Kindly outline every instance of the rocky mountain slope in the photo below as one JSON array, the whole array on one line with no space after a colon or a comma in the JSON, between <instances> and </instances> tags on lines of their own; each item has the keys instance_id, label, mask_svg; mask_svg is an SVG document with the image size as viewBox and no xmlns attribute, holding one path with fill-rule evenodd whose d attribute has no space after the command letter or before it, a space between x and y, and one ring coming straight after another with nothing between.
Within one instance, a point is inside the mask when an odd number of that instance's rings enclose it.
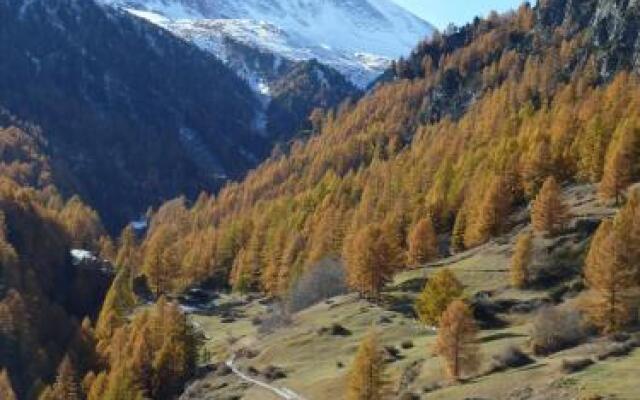
<instances>
[{"instance_id":1,"label":"rocky mountain slope","mask_svg":"<svg viewBox=\"0 0 640 400\"><path fill-rule=\"evenodd\" d=\"M279 79L273 82L269 88L269 100L266 112L267 123L266 130L269 136L278 140L288 140L294 137L312 133L311 114L315 108L327 112L338 106L341 102L349 100L354 101L360 97L361 91L354 86L342 75L335 70L315 60L298 62L285 74Z\"/></svg>"},{"instance_id":2,"label":"rocky mountain slope","mask_svg":"<svg viewBox=\"0 0 640 400\"><path fill-rule=\"evenodd\" d=\"M257 88L270 82L270 77L280 69L283 63L313 59L317 59L342 73L358 86L364 87L381 73L392 59L408 53L417 41L433 33L434 29L431 25L398 6L389 0L351 0L347 1L327 0L320 1L264 0L239 1L235 0L100 0L106 3L118 5L143 18L147 19L212 52L230 65ZM271 65L252 65L243 46L256 50L276 55Z\"/></svg>"},{"instance_id":3,"label":"rocky mountain slope","mask_svg":"<svg viewBox=\"0 0 640 400\"><path fill-rule=\"evenodd\" d=\"M33 1L1 0L0 5L0 50L4 53L0 63L0 109L13 118L40 126L48 144L42 147L52 159L53 182L66 194L78 193L100 211L109 227L118 228L151 205L179 194L191 197L203 190L214 192L227 180L238 178L270 154L274 141L288 141L300 131L309 129L309 115L314 108L332 108L348 97L359 97L359 90L331 68L315 63L278 61L275 56L241 44L246 61L256 65L262 62L281 65L271 79L275 92L256 93L247 82L209 53L159 27L122 10L91 1L81 2L71 0ZM10 119L3 118L2 127L11 124Z\"/></svg>"}]
</instances>

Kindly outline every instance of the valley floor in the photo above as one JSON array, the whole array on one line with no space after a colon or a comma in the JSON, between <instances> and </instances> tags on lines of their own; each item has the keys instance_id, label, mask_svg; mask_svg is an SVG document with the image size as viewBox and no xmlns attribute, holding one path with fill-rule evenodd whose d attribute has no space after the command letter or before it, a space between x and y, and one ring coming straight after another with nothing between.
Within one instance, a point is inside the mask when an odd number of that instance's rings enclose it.
<instances>
[{"instance_id":1,"label":"valley floor","mask_svg":"<svg viewBox=\"0 0 640 400\"><path fill-rule=\"evenodd\" d=\"M516 235L529 227L516 221L517 228L511 233L481 247L428 266L399 274L388 288L381 304L372 304L353 295L340 296L295 314L290 326L267 333L260 333L252 321L268 312L264 300L222 295L210 310L194 313L191 319L203 332L214 365L183 394L182 399L247 399L265 400L287 398L241 379L223 366L225 361L234 354L237 367L251 377L288 392L294 392L306 400L341 399L345 390L346 376L361 339L373 326L387 354L387 369L396 399L503 399L507 400L566 399L639 399L637 373L640 369L640 349L631 350L628 354L599 360L597 356L612 343L610 338L593 338L579 346L544 357L533 357L533 363L522 367L480 375L461 384L448 385L443 375L439 358L431 353L437 332L418 323L411 312L414 299L420 291L426 278L443 266L450 268L465 286L465 294L470 297L483 297L486 304L510 304L486 321L481 321L483 327L479 336L484 363L482 371L487 371L493 356L515 345L530 354L529 337L532 317L542 305L550 303L557 292L572 285L577 278L573 277L536 290L515 290L509 287L508 267ZM582 186L567 190L578 228L558 238L541 240L538 246L553 254L559 268L572 268L581 263L577 255L582 254L590 236L580 230L613 213L613 209L597 206L592 187ZM564 360L593 359L595 363L571 375L561 368Z\"/></svg>"}]
</instances>

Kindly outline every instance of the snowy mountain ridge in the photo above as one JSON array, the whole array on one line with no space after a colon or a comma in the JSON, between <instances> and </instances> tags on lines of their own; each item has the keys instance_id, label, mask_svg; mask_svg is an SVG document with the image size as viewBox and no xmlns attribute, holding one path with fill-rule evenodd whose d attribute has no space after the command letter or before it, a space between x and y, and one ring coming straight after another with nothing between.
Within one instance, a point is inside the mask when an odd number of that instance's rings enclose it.
<instances>
[{"instance_id":1,"label":"snowy mountain ridge","mask_svg":"<svg viewBox=\"0 0 640 400\"><path fill-rule=\"evenodd\" d=\"M316 59L342 73L358 86L364 87L378 76L389 64L390 60L409 53L419 40L435 32L432 26L389 0L113 0L98 0L103 3L121 7L133 14L165 28L215 54L224 61L238 68L238 46L250 48L275 55L273 70L278 70L280 59L293 62ZM243 60L244 64L239 74L249 81L256 90L266 92L269 73Z\"/></svg>"}]
</instances>

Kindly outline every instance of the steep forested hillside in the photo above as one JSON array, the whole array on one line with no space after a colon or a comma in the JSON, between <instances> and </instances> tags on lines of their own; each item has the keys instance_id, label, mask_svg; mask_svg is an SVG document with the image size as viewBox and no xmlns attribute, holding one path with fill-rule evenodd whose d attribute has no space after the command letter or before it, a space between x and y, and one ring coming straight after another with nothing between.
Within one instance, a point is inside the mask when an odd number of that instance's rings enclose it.
<instances>
[{"instance_id":1,"label":"steep forested hillside","mask_svg":"<svg viewBox=\"0 0 640 400\"><path fill-rule=\"evenodd\" d=\"M47 143L38 129L7 117L15 124L12 128L0 128L0 395L3 399L34 399L49 400L173 398L195 371L198 354L198 340L178 307L162 301L152 309L132 315L136 302L129 272L115 267L106 258L117 259L118 255L97 214L76 196L65 200L53 183L49 158L43 151ZM149 372L154 373L153 380L146 381L141 377ZM121 253L126 251L126 243L120 243ZM136 239L131 231L130 241Z\"/></svg>"},{"instance_id":2,"label":"steep forested hillside","mask_svg":"<svg viewBox=\"0 0 640 400\"><path fill-rule=\"evenodd\" d=\"M85 351L83 332L91 326L88 322L80 323L85 316L96 318L110 280L109 274L96 269L83 269L73 265L69 250L84 243L96 243L102 228L94 212L74 198L65 204L52 186L42 191L24 187L4 176L0 180L0 350L0 366L7 371L14 390L20 398L35 398L43 383L53 379L57 367L65 354L70 355L81 373L93 366ZM3 154L19 154L29 143L19 129L0 130ZM20 169L17 162L9 164L2 162L2 170Z\"/></svg>"},{"instance_id":3,"label":"steep forested hillside","mask_svg":"<svg viewBox=\"0 0 640 400\"><path fill-rule=\"evenodd\" d=\"M552 398L579 380L565 378L594 364L616 371L606 359L630 354L640 343L626 328L637 324L640 244L640 194L627 189L640 179L640 2L605 0L545 0L504 15L494 14L419 44L411 57L399 60L367 95L329 110L310 110L336 104L353 90L340 76L311 62L300 65L275 88L269 127L283 140L299 129L314 133L272 156L240 182L229 184L215 195L204 192L193 203L187 198L200 188L214 189L221 175L238 173L266 151L251 125L265 121L254 114L257 99L219 63L164 32L88 2L0 0L0 33L23 39L20 50L3 39L0 50L11 56L0 61L0 117L0 133L0 395L15 391L20 399L173 399L197 373L197 369L203 339L228 362L206 366L211 378L248 380L232 367L237 354L262 365L248 370L252 376L281 379L289 373L323 393L355 399L371 386L379 399L386 393L384 367L408 356L394 393L408 389L452 399L470 386L450 384L474 376L472 385L496 384L489 392L517 398ZM144 235L128 226L116 241L108 237L97 214L76 193L103 212L111 226L170 193L185 193L154 210ZM536 363L530 375L538 391L501 393L501 372ZM528 340L531 356L518 348L503 349L484 369L479 368L480 348L506 341L520 345ZM191 289L198 285L264 294L271 299L238 299ZM431 386L422 383L434 356L425 361L427 342L442 363L444 374ZM203 322L196 326L163 296L199 303L190 319ZM547 357L591 339L576 354L589 354L585 359ZM90 268L69 256L71 248L92 250L85 259L100 264ZM311 303L349 290L357 293L306 309ZM235 389L226 382L203 387L210 394ZM385 335L363 334L374 322ZM291 347L308 355L286 360ZM353 355L354 363L348 373L341 358ZM290 371L273 367L274 359L289 363ZM392 340L402 348L382 346L377 340ZM290 311L304 310L292 324ZM266 340L250 340L254 329ZM354 339L365 338L354 355ZM253 353L250 346L263 346L264 353ZM547 372L561 377L549 383ZM19 121L35 121L41 129Z\"/></svg>"},{"instance_id":4,"label":"steep forested hillside","mask_svg":"<svg viewBox=\"0 0 640 400\"><path fill-rule=\"evenodd\" d=\"M188 44L159 28L119 11L96 5L93 1L50 0L44 1L2 0L0 7L0 105L19 118L41 126L47 144L44 148L54 161L50 166L51 179L67 194L79 194L102 213L109 228L119 227L145 210L148 205L180 193L195 195L201 190L215 190L229 177L238 177L270 151L270 147L257 131L258 101L248 86L212 56Z\"/></svg>"},{"instance_id":5,"label":"steep forested hillside","mask_svg":"<svg viewBox=\"0 0 640 400\"><path fill-rule=\"evenodd\" d=\"M327 110L335 108L348 99L354 100L360 96L360 91L343 76L335 70L324 65L315 60L296 63L286 74L272 83L270 87L271 100L267 109L267 131L269 136L281 141L288 141L304 131L308 132L313 129L310 116L314 110Z\"/></svg>"},{"instance_id":6,"label":"steep forested hillside","mask_svg":"<svg viewBox=\"0 0 640 400\"><path fill-rule=\"evenodd\" d=\"M614 185L602 185L602 198L612 197L636 177L635 164L612 161L621 157L636 159L638 128L638 84L632 52L603 42L604 37L638 38L635 26L637 6L606 1L589 2L589 6L557 0L543 2L535 8L524 5L516 13L479 20L452 33L421 44L411 59L399 61L395 67L396 79L381 86L354 105L327 114L318 124L322 133L306 142L294 145L289 154L272 158L240 183L227 186L217 197L202 196L190 209L181 201L170 202L157 212L140 254L143 260L160 260L167 251L184 267L179 271L171 270L171 280L162 275L167 269L145 270L153 285L169 291L212 276L228 280L234 287L282 294L301 271L321 258L344 255L350 267L360 268L361 263L349 261L354 249L380 245L366 241L379 233L387 237L386 246L401 256L408 247L408 234L422 218L429 218L439 233L454 234L444 253L475 246L510 228L509 212L535 196L549 175L561 182L584 182L615 181ZM381 260L390 265L405 264L402 258ZM366 273L353 271L354 281ZM629 22L608 25L607 20ZM370 264L365 267L375 272L377 266Z\"/></svg>"}]
</instances>

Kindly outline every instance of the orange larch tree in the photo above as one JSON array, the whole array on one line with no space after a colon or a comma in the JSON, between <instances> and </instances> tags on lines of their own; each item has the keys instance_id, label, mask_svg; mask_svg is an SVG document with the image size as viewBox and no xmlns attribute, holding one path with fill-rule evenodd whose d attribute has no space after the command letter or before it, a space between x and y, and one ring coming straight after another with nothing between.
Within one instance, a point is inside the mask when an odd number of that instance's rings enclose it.
<instances>
[{"instance_id":1,"label":"orange larch tree","mask_svg":"<svg viewBox=\"0 0 640 400\"><path fill-rule=\"evenodd\" d=\"M458 380L463 376L474 372L478 369L480 361L480 356L479 347L476 340L477 331L477 327L470 308L464 301L460 300L453 301L444 313L441 320L435 351L443 360L443 364L446 372L449 377L454 380Z\"/></svg>"},{"instance_id":2,"label":"orange larch tree","mask_svg":"<svg viewBox=\"0 0 640 400\"><path fill-rule=\"evenodd\" d=\"M423 218L418 222L410 232L408 244L409 244L408 257L409 264L414 265L419 265L424 264L438 257L439 256L437 235L432 222L430 218Z\"/></svg>"},{"instance_id":3,"label":"orange larch tree","mask_svg":"<svg viewBox=\"0 0 640 400\"><path fill-rule=\"evenodd\" d=\"M378 342L376 333L372 331L365 337L361 343L349 374L346 397L346 400L382 400L388 397L388 384L385 374L385 363L380 346Z\"/></svg>"},{"instance_id":4,"label":"orange larch tree","mask_svg":"<svg viewBox=\"0 0 640 400\"><path fill-rule=\"evenodd\" d=\"M510 270L511 282L514 287L523 288L528 284L530 278L529 267L532 260L533 252L533 235L530 233L524 233L519 235L516 244L514 253L511 259Z\"/></svg>"},{"instance_id":5,"label":"orange larch tree","mask_svg":"<svg viewBox=\"0 0 640 400\"><path fill-rule=\"evenodd\" d=\"M350 287L356 290L362 295L368 298L377 299L384 284L390 280L393 274L400 268L402 256L401 249L397 248L395 239L390 237L379 225L368 225L357 232L351 237L347 239L343 252L343 257L347 265L347 281Z\"/></svg>"},{"instance_id":6,"label":"orange larch tree","mask_svg":"<svg viewBox=\"0 0 640 400\"><path fill-rule=\"evenodd\" d=\"M532 222L535 232L544 233L552 235L559 233L566 225L568 218L568 208L563 197L560 187L555 178L552 176L546 179L541 189L532 205Z\"/></svg>"}]
</instances>

